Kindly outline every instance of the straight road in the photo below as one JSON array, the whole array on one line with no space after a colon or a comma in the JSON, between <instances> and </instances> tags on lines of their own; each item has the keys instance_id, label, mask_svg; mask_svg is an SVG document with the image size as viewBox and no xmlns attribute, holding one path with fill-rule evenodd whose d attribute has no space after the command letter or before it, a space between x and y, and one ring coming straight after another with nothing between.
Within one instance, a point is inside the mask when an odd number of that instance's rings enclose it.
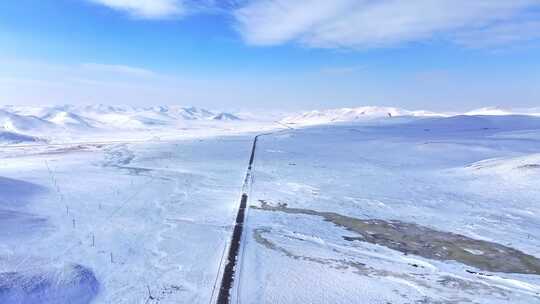
<instances>
[{"instance_id":1,"label":"straight road","mask_svg":"<svg viewBox=\"0 0 540 304\"><path fill-rule=\"evenodd\" d=\"M238 255L240 248L245 218L245 214L248 198L249 180L250 182L251 172L255 156L257 142L260 135L256 135L253 141L250 159L245 179L244 178L243 191L240 203L230 244L228 254L227 261L224 269L217 300L217 304L229 304L230 302L231 290L233 285L236 267L238 260Z\"/></svg>"}]
</instances>

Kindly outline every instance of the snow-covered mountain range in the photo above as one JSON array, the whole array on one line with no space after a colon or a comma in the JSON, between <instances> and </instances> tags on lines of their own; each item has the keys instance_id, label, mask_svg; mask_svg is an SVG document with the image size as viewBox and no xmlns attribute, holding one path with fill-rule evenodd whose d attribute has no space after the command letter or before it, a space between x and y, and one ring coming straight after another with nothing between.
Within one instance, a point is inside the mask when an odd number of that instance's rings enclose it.
<instances>
[{"instance_id":1,"label":"snow-covered mountain range","mask_svg":"<svg viewBox=\"0 0 540 304\"><path fill-rule=\"evenodd\" d=\"M497 107L485 107L479 109L473 110L465 113L465 115L525 115L540 116L540 107L530 108L523 108L509 109Z\"/></svg>"},{"instance_id":2,"label":"snow-covered mountain range","mask_svg":"<svg viewBox=\"0 0 540 304\"><path fill-rule=\"evenodd\" d=\"M378 118L404 116L445 116L442 114L426 111L410 111L398 108L392 107L362 106L363 107L349 108L343 108L324 110L315 110L301 113L289 116L281 120L281 122L286 124L307 125L314 125L341 122L345 122Z\"/></svg>"},{"instance_id":3,"label":"snow-covered mountain range","mask_svg":"<svg viewBox=\"0 0 540 304\"><path fill-rule=\"evenodd\" d=\"M285 117L280 122L284 124L304 126L343 122L366 121L376 119L398 117L447 117L464 115L467 116L482 116L505 115L521 115L540 116L540 108L522 109L511 110L492 107L483 108L463 113L453 112L434 112L421 110L413 111L393 107L362 106L362 107L307 111Z\"/></svg>"},{"instance_id":4,"label":"snow-covered mountain range","mask_svg":"<svg viewBox=\"0 0 540 304\"><path fill-rule=\"evenodd\" d=\"M168 106L142 107L122 106L101 105L77 106L70 105L41 107L33 106L0 106L0 142L15 143L25 141L38 141L45 135L61 132L78 133L84 133L115 130L145 130L160 127L167 127L172 128L179 127L183 124L196 121L201 122L241 121L235 114L221 112L217 113L194 107Z\"/></svg>"},{"instance_id":5,"label":"snow-covered mountain range","mask_svg":"<svg viewBox=\"0 0 540 304\"><path fill-rule=\"evenodd\" d=\"M260 112L237 114L222 112L215 112L197 107L167 106L139 107L127 106L117 106L99 104L82 106L69 105L55 106L0 106L0 143L8 144L26 142L46 141L52 137L72 137L78 135L95 134L99 133L105 135L110 131L121 132L168 130L182 130L196 126L203 128L210 128L218 126L228 126L241 123L248 124L253 121L265 121L267 125L272 124L276 121L282 125L297 126L306 126L344 122L383 120L398 117L408 117L413 119L424 118L440 118L463 115L467 116L512 115L523 115L540 116L540 108L532 109L511 110L496 108L484 108L464 113L439 113L427 111L413 111L392 107L362 106L363 107L307 111L294 114L284 114L277 117Z\"/></svg>"}]
</instances>

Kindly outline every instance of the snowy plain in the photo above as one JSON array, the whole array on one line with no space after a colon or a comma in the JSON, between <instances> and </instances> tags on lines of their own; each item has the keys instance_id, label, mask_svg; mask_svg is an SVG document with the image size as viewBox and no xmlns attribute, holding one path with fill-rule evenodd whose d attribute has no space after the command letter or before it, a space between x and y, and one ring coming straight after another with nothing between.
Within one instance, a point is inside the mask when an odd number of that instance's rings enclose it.
<instances>
[{"instance_id":1,"label":"snowy plain","mask_svg":"<svg viewBox=\"0 0 540 304\"><path fill-rule=\"evenodd\" d=\"M0 111L0 303L212 303L219 282L220 270L241 193L253 137L257 133L271 133L259 139L249 194L248 211L231 302L245 303L540 303L540 209L540 117L530 112L519 116L488 109L460 115L370 107L301 113L278 121L192 108L172 107L139 108L102 106L66 107L3 107ZM395 243L407 249L417 241L413 232L420 226L432 238L434 252L441 232L465 236L469 255L450 258L401 250ZM487 257L493 243L504 246L519 260L509 268L512 256ZM376 240L361 239L371 235L366 222L372 220L388 229ZM422 245L429 244L431 239L422 238ZM520 265L522 256L529 264Z\"/></svg>"},{"instance_id":2,"label":"snowy plain","mask_svg":"<svg viewBox=\"0 0 540 304\"><path fill-rule=\"evenodd\" d=\"M241 261L241 277L235 295L241 303L540 303L540 200L540 118L532 116L454 116L431 118L401 118L359 123L346 123L298 129L261 138L258 155L254 171L247 231ZM451 255L426 257L425 253L411 245L420 240L419 246L440 253L441 234L431 238L432 231L454 233L476 240L504 245L535 257L530 270L524 273L500 272L518 255L514 251L506 257L489 256L489 245L466 241L463 250L468 256ZM418 225L422 228L420 237L416 236ZM454 239L456 235L442 235Z\"/></svg>"},{"instance_id":3,"label":"snowy plain","mask_svg":"<svg viewBox=\"0 0 540 304\"><path fill-rule=\"evenodd\" d=\"M94 303L206 303L210 299L223 249L227 241L245 168L245 155L250 152L250 137L229 137L206 140L187 140L179 142L99 145L70 149L52 149L30 155L11 155L1 159L2 177L2 189L15 189L9 192L2 191L2 218L9 221L3 225L0 251L1 273L17 273L17 281L8 277L1 287L14 283L9 292L3 290L0 294L1 303L88 303L87 299L68 296L66 302L66 289L75 281L81 284L79 293L95 293ZM77 264L92 272L92 279L86 278L76 271ZM22 290L35 279L41 281L40 287ZM17 298L27 293L39 300L28 302ZM60 285L55 287L43 284Z\"/></svg>"}]
</instances>

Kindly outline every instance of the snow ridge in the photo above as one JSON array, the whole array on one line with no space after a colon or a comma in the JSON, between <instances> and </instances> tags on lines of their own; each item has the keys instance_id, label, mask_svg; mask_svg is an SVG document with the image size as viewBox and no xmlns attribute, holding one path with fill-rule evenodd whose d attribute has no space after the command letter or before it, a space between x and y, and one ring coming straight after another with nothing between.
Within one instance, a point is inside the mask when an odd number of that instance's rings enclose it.
<instances>
[{"instance_id":1,"label":"snow ridge","mask_svg":"<svg viewBox=\"0 0 540 304\"><path fill-rule=\"evenodd\" d=\"M286 124L305 126L334 123L342 122L365 121L376 119L399 117L415 117L419 118L426 117L441 118L455 116L504 116L515 115L540 116L540 108L518 109L504 109L496 107L487 107L478 109L463 113L434 112L422 110L414 111L393 107L362 106L353 108L342 108L323 110L317 110L304 112L283 118L280 122Z\"/></svg>"},{"instance_id":2,"label":"snow ridge","mask_svg":"<svg viewBox=\"0 0 540 304\"><path fill-rule=\"evenodd\" d=\"M427 111L411 111L393 107L361 106L363 107L349 108L341 108L335 109L310 111L287 117L281 120L281 123L301 125L314 125L341 122L345 122L367 120L379 118L403 116L443 116L445 115Z\"/></svg>"},{"instance_id":3,"label":"snow ridge","mask_svg":"<svg viewBox=\"0 0 540 304\"><path fill-rule=\"evenodd\" d=\"M236 123L245 119L252 121L262 120L296 126L308 126L343 122L384 121L397 117L402 117L406 120L416 120L424 118L440 119L449 118L436 124L452 123L464 127L469 124L475 119L484 121L483 125L490 125L489 117L508 117L510 124L525 123L522 119L511 119L511 115L540 116L540 108L510 110L494 107L487 107L463 113L439 113L421 110L414 111L393 107L363 106L352 108L343 108L307 111L288 116L282 115L276 119L261 119L270 113L261 112L252 115L244 113L240 115L224 112L217 112L195 107L184 107L177 105L170 105L143 107L138 107L126 105L112 105L97 104L93 105L66 105L37 107L39 106L16 106L12 105L0 106L0 143L26 142L45 140L51 136L69 137L74 134L93 134L97 132L150 130L163 129L177 130L201 125ZM393 119L392 122L400 121Z\"/></svg>"},{"instance_id":4,"label":"snow ridge","mask_svg":"<svg viewBox=\"0 0 540 304\"><path fill-rule=\"evenodd\" d=\"M215 122L240 121L239 117L233 114L224 112L215 113L205 109L195 107L167 106L140 107L128 106L115 106L98 104L80 106L68 105L39 107L35 106L0 106L0 143L26 142L33 141L37 138L61 132L68 133L85 133L112 130L146 130L159 127L168 127L172 128L179 127L188 122Z\"/></svg>"}]
</instances>

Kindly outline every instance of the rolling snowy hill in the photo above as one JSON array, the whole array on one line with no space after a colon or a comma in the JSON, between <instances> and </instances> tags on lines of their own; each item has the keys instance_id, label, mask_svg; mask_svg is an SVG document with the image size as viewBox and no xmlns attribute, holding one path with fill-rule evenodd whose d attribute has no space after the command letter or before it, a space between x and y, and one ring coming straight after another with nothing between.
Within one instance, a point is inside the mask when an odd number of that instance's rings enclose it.
<instances>
[{"instance_id":1,"label":"rolling snowy hill","mask_svg":"<svg viewBox=\"0 0 540 304\"><path fill-rule=\"evenodd\" d=\"M63 141L76 138L101 136L101 138L110 137L112 133L134 134L140 131L177 133L181 130L193 129L206 130L221 126L225 128L242 126L243 131L247 127L258 129L262 123L268 127L276 128L274 121L291 126L298 127L347 122L374 122L398 124L416 120L415 126L427 129L452 129L456 130L477 129L524 129L538 126L539 109L504 110L497 108L483 108L458 115L454 113L438 113L427 111L413 111L392 107L365 106L353 108L343 108L303 112L292 115L282 114L277 116L263 111L248 113L236 114L225 112L215 112L195 107L184 107L176 105L165 106L137 107L124 105L116 106L98 104L93 105L29 106L0 106L0 132L4 132L0 139L0 143L9 144L35 141L37 137L41 140Z\"/></svg>"},{"instance_id":2,"label":"rolling snowy hill","mask_svg":"<svg viewBox=\"0 0 540 304\"><path fill-rule=\"evenodd\" d=\"M12 144L30 142L35 142L40 141L38 138L19 134L17 133L4 131L0 131L0 143L5 143Z\"/></svg>"},{"instance_id":3,"label":"rolling snowy hill","mask_svg":"<svg viewBox=\"0 0 540 304\"><path fill-rule=\"evenodd\" d=\"M227 121L236 121L241 119L237 116L229 113L220 113L211 118L214 120Z\"/></svg>"},{"instance_id":4,"label":"rolling snowy hill","mask_svg":"<svg viewBox=\"0 0 540 304\"><path fill-rule=\"evenodd\" d=\"M37 130L46 130L54 128L55 126L54 124L43 119L33 116L25 116L12 113L0 109L0 126L3 130L15 132L21 132Z\"/></svg>"},{"instance_id":5,"label":"rolling snowy hill","mask_svg":"<svg viewBox=\"0 0 540 304\"><path fill-rule=\"evenodd\" d=\"M472 119L480 122L481 118L473 118L469 119L466 117L502 116L513 116L517 115L528 116L540 116L540 108L520 109L503 109L495 107L487 107L463 113L456 113L434 112L422 110L414 111L391 107L363 106L354 108L343 108L307 111L285 117L279 122L290 125L306 126L345 122L364 121L368 121L378 119L401 117L422 118L432 118L436 120L439 118L451 117L449 121L441 120L445 122L451 122L457 120L461 120L465 124L471 123ZM518 122L523 123L524 120L510 118L507 122ZM487 117L483 121L484 124L491 120Z\"/></svg>"},{"instance_id":6,"label":"rolling snowy hill","mask_svg":"<svg viewBox=\"0 0 540 304\"><path fill-rule=\"evenodd\" d=\"M485 107L479 109L473 110L464 114L467 115L492 115L496 116L509 115L523 115L540 116L540 108L518 109L505 109L497 107Z\"/></svg>"},{"instance_id":7,"label":"rolling snowy hill","mask_svg":"<svg viewBox=\"0 0 540 304\"><path fill-rule=\"evenodd\" d=\"M233 114L224 112L214 112L204 109L193 107L169 106L140 107L126 106L112 106L99 104L95 105L77 106L69 105L41 107L33 106L6 106L0 107L0 131L4 133L0 138L0 143L8 143L33 141L37 137L65 136L70 137L74 135L116 131L167 129L174 130L206 123L225 123L231 121L241 121L239 117Z\"/></svg>"},{"instance_id":8,"label":"rolling snowy hill","mask_svg":"<svg viewBox=\"0 0 540 304\"><path fill-rule=\"evenodd\" d=\"M324 110L317 110L305 112L295 115L286 117L280 121L281 123L297 125L314 125L341 122L359 121L389 117L406 116L444 116L442 114L426 111L410 111L393 107L362 106L364 107L348 108L343 108Z\"/></svg>"}]
</instances>

